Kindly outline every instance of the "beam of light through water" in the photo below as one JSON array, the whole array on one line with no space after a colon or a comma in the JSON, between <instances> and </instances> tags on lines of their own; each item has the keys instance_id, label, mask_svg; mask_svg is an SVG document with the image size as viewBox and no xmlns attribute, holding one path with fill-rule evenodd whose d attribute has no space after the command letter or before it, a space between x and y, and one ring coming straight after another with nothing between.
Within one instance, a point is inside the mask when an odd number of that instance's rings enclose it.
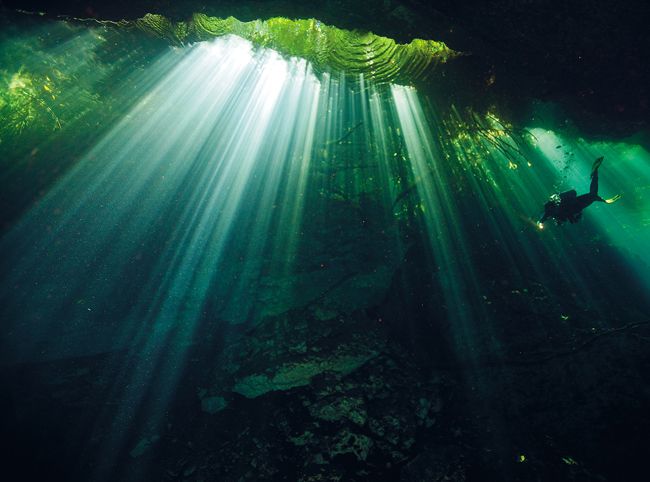
<instances>
[{"instance_id":1,"label":"beam of light through water","mask_svg":"<svg viewBox=\"0 0 650 482\"><path fill-rule=\"evenodd\" d=\"M486 317L481 312L481 294L476 282L477 278L462 228L462 220L453 189L453 179L443 165L442 157L436 147L432 129L428 124L415 89L399 86L392 86L392 92L396 111L401 127L419 195L423 203L423 213L429 241L432 247L433 255L451 321L455 326L457 350L471 355L475 350L473 345L478 336L477 321ZM478 312L473 311L478 307Z\"/></svg>"},{"instance_id":2,"label":"beam of light through water","mask_svg":"<svg viewBox=\"0 0 650 482\"><path fill-rule=\"evenodd\" d=\"M184 52L178 62L86 156L72 168L3 241L3 247L22 259L11 269L11 309L18 320L3 336L3 358L16 360L55 359L131 347L114 382L113 396L128 402L121 413L104 415L115 418L117 426L128 427L139 410L149 414L147 425L155 428L175 387L210 288L216 282L222 295L234 297L232 313L246 317L246 300L227 291L257 276L257 267L247 265L260 259L282 181L298 179L304 190L304 167L311 149L319 85L304 61L287 62L273 52L254 53L249 43L232 36L209 44L198 44ZM246 263L241 272L223 267L224 249L241 242ZM106 453L115 454L124 441L124 430L119 430ZM299 214L296 201L286 218L293 223ZM163 372L165 381L152 388L150 382ZM31 294L32 282L39 285L39 296Z\"/></svg>"},{"instance_id":3,"label":"beam of light through water","mask_svg":"<svg viewBox=\"0 0 650 482\"><path fill-rule=\"evenodd\" d=\"M0 115L3 119L0 135L0 221L3 231L12 224L21 212L32 203L37 193L46 192L56 179L98 142L114 122L119 119L175 65L181 53L164 48L164 56L159 46L145 40L140 42L105 27L88 28L56 22L49 23L17 32L4 31L0 37Z\"/></svg>"},{"instance_id":4,"label":"beam of light through water","mask_svg":"<svg viewBox=\"0 0 650 482\"><path fill-rule=\"evenodd\" d=\"M118 457L138 434L156 435L197 336L205 336L205 323L243 324L329 295L329 308L318 308L319 316L354 309L356 300L345 296L345 282L355 276L377 277L375 266L353 259L324 263L316 272L305 271L304 231L310 217L320 210L323 223L335 223L352 206L356 225L377 231L374 242L387 251L397 238L395 230L379 230L378 220L390 220L395 187L389 179L395 162L396 127L381 89L374 87L352 91L344 74L323 74L318 81L302 59L283 60L271 50L253 51L251 45L235 36L168 52L135 79L134 105L105 136L65 174L3 240L3 250L12 254L4 284L6 304L2 340L3 361L8 363L69 358L123 350L124 354L107 375L111 380L110 400L120 400L117 410L109 407L92 416L97 431L108 424L116 428L103 445L102 465L97 466L97 478L108 476ZM383 207L376 216L364 211L377 193L384 197ZM208 334L208 340L219 345L227 329L220 326ZM282 280L282 285L263 285L269 270ZM371 148L379 162L359 163ZM397 259L398 252L377 252L382 259ZM345 242L364 242L354 235ZM385 278L391 275L385 266L380 273ZM339 207L329 214L332 199ZM359 248L360 259L369 257Z\"/></svg>"},{"instance_id":5,"label":"beam of light through water","mask_svg":"<svg viewBox=\"0 0 650 482\"><path fill-rule=\"evenodd\" d=\"M536 140L521 148L521 163L505 153L520 147L493 115L468 128L457 109L443 115L412 87L379 85L331 71L316 77L305 60L283 58L271 50L257 50L238 37L169 50L131 78L131 103L97 142L63 174L0 242L3 254L1 362L11 364L120 352L105 376L110 379L109 401L99 413L87 414L92 439L101 439L102 462L96 466L96 479L119 479L118 460L144 435L150 444L158 437L192 353L200 344L216 365L230 332L256 326L262 319L299 309L317 322L381 307L391 287L400 282L404 253L417 247L417 262L428 259L427 280L410 280L427 286L432 307L420 318L394 320L411 338L449 332L452 357L466 371L467 391L476 389L471 377L483 366L499 364L540 340L524 340L521 346L502 346L502 330L545 332L545 325L561 326L560 335L572 333L573 316L591 328L607 326L606 317L592 319L591 313L603 310L609 299L588 289L593 266L586 266L579 250L584 237L603 232L618 251L630 250L647 263L648 224L644 216L649 182L648 153L630 146L571 144L580 159L566 169L555 146L570 143L552 132L530 129ZM564 174L567 188L587 189L590 164L599 154L607 157L601 169L601 191L608 196L622 191L625 197L615 205L589 207L582 225L537 231L534 222L554 183ZM546 311L525 320L500 319L526 296ZM638 276L648 281L647 265L636 267ZM108 436L98 433L107 426L115 428ZM428 346L437 340L408 340ZM237 391L225 385L222 396Z\"/></svg>"}]
</instances>

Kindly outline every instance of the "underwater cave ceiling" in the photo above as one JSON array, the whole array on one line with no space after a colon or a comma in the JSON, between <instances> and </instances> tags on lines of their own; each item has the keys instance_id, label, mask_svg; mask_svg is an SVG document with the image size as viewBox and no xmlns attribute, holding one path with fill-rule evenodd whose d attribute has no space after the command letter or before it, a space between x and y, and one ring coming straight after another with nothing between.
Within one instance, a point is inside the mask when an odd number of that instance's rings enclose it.
<instances>
[{"instance_id":1,"label":"underwater cave ceiling","mask_svg":"<svg viewBox=\"0 0 650 482\"><path fill-rule=\"evenodd\" d=\"M424 79L434 67L460 55L439 41L415 39L407 44L397 44L394 40L367 32L344 30L323 24L316 19L292 20L281 17L243 22L233 17L223 18L194 13L189 20L174 22L161 15L147 14L143 17L132 21L120 21L119 26L145 31L174 43L182 43L205 40L231 34L244 38L261 47L269 47L286 55L303 58L310 61L316 72L335 70L354 75L363 74L364 78L382 82L392 81L413 82Z\"/></svg>"},{"instance_id":2,"label":"underwater cave ceiling","mask_svg":"<svg viewBox=\"0 0 650 482\"><path fill-rule=\"evenodd\" d=\"M424 76L430 64L438 65L457 52L469 54L445 65L446 70L461 69L467 90L471 90L478 102L498 104L513 117L525 118L530 99L559 102L585 135L600 137L623 137L647 128L649 71L645 65L650 44L650 35L645 27L649 7L643 2L574 1L536 0L523 1L503 0L453 2L448 0L429 2L413 0L342 0L322 2L294 2L283 0L254 1L134 0L128 1L68 0L54 3L41 0L6 0L0 3L6 8L86 19L125 20L158 34L173 42L207 37L214 24L204 20L213 17L221 18L220 34L248 30L250 39L292 55L302 55L323 66L342 67L384 80L416 81ZM296 19L314 19L343 30L332 50L336 54L343 48L342 56L305 55L306 45L287 48L286 35L289 29L277 17ZM260 19L275 22L274 28L285 35L284 43L275 35L255 39L249 22ZM370 51L376 56L374 66L361 58ZM413 44L412 39L430 39L434 42ZM398 67L381 60L397 58ZM371 32L382 37L368 36L362 32ZM147 13L165 17L146 17ZM353 44L347 43L352 32Z\"/></svg>"}]
</instances>

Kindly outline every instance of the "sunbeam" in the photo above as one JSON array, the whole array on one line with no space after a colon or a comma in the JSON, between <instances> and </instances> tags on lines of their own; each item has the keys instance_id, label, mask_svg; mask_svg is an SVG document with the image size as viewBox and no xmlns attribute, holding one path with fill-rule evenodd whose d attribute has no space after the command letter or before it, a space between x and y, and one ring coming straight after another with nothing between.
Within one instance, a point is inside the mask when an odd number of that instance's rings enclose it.
<instances>
[{"instance_id":1,"label":"sunbeam","mask_svg":"<svg viewBox=\"0 0 650 482\"><path fill-rule=\"evenodd\" d=\"M161 23L164 17L147 16L136 27L169 29L177 42L130 42L142 31L117 31L132 24L63 27L57 23L21 35L0 35L0 109L7 123L0 129L1 183L7 188L0 249L0 365L16 378L31 369L94 377L83 404L61 402L75 472L87 480L274 478L283 471L273 466L257 478L263 459L306 462L284 478L321 481L326 465L334 474L390 475L417 461L419 447L448 437L443 453L461 449L507 467L510 474L527 456L512 453L533 437L523 428L512 429L508 411L511 402L526 426L525 408L514 401L523 382L530 394L551 385L539 368L568 358L576 377L557 362L564 397L584 396L596 384L586 374L595 358L575 357L606 337L647 324L650 155L640 144L589 141L543 125L513 126L492 106L483 111L423 85L400 85L387 82L408 75L410 59L393 57L407 48L429 53L417 77L434 71L444 44L417 40L403 48L390 39L368 46L374 35L328 29L324 38L317 20L245 23L250 41L234 35L182 44L222 25L220 34L244 27L233 21L195 15L191 22ZM593 159L602 156L599 193L606 198L622 194L617 203L593 203L578 224L537 223L551 193L588 190ZM254 45L293 45L300 27L355 54L332 65L357 65L345 71L328 68L332 45L303 45L311 61ZM607 338L620 363L626 363L623 341ZM262 33L285 32L282 42L264 40ZM383 43L396 52L379 66ZM354 49L340 46L344 39L359 39Z\"/></svg>"},{"instance_id":2,"label":"sunbeam","mask_svg":"<svg viewBox=\"0 0 650 482\"><path fill-rule=\"evenodd\" d=\"M131 347L115 384L115 396L124 401L124 412L108 415L127 427L138 409L153 414L148 423L155 427L169 400L184 365L187 345L191 343L211 286L226 299L220 309L234 323L246 321L250 303L245 295L259 276L259 261L268 239L274 209L286 180L297 181L297 190L284 188L289 206L282 222L298 223L299 203L314 135L315 112L318 105L319 84L303 60L285 61L272 51L253 52L250 44L234 36L187 49L178 59L178 52L167 54L177 58L177 64L137 102L135 106L39 203L3 241L3 250L21 257L12 270L12 308L20 320L3 340L3 358L18 360L49 359L84 355ZM244 262L234 268L222 262L229 261L237 244ZM25 288L33 282L42 286L38 298ZM117 307L112 304L115 297L127 297L131 303ZM165 374L165 384L150 386L159 372ZM90 343L72 344L70 336L94 340ZM108 453L116 453L123 440L115 440ZM140 406L146 400L155 400L156 406ZM164 237L151 236L163 229Z\"/></svg>"}]
</instances>

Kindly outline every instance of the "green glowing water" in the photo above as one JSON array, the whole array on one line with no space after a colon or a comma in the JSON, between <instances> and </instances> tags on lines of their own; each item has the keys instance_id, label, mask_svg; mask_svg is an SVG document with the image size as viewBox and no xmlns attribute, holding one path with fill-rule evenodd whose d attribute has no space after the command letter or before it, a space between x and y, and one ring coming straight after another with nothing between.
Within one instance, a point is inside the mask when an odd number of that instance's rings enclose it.
<instances>
[{"instance_id":1,"label":"green glowing water","mask_svg":"<svg viewBox=\"0 0 650 482\"><path fill-rule=\"evenodd\" d=\"M252 27L225 20L216 40L172 47L132 31L55 23L2 34L0 41L0 93L3 211L0 358L5 365L120 353L120 362L107 368L114 405L100 409L96 424L115 428L101 443L102 465L93 476L106 478L125 449L135 459L157 442L187 369L196 361L189 352L201 345L200 369L211 373L212 387L199 395L211 415L228 409L236 393L250 399L309 385L318 375L346 376L378 357L391 341L378 341L386 321L417 350L428 352L436 341L424 335L423 323L445 326L444 347L470 378L482 367L514 361L548 343L548 330L570 339L578 331L599 334L620 325L644 320L650 281L649 258L650 154L642 146L623 142L588 141L547 125L511 126L495 113L474 113L403 85L374 82L357 69L341 73L332 47L328 58L312 59L314 35L298 45L293 36L320 28L315 22L274 20ZM579 225L535 227L548 194L573 188L586 193L592 161L602 155L600 195L623 194L618 204L590 206ZM334 342L329 351L309 350L316 336L333 337L326 325L360 318L374 327ZM275 47L282 37L284 52L309 58L285 57L228 33L246 28L248 38L266 30L277 33L256 42ZM192 28L215 29L213 21L196 15L191 26L159 26L187 39ZM471 389L488 394L492 381L479 376ZM138 444L130 443L134 433L145 434ZM354 449L365 458L370 447Z\"/></svg>"}]
</instances>

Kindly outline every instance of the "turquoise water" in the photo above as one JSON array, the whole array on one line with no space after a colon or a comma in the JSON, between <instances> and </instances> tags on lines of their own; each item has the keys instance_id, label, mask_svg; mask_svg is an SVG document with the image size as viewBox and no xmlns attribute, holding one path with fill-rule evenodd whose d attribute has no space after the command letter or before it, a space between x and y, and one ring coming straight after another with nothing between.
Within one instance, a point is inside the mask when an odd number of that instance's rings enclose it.
<instances>
[{"instance_id":1,"label":"turquoise water","mask_svg":"<svg viewBox=\"0 0 650 482\"><path fill-rule=\"evenodd\" d=\"M173 48L134 34L56 23L2 34L2 113L9 121L2 130L3 208L0 356L9 392L6 406L8 434L27 426L14 451L35 456L35 474L54 468L69 480L257 479L314 480L321 475L416 480L437 463L475 480L569 477L582 472L609 476L625 465L612 440L640 457L631 425L647 426L647 354L650 153L634 141L588 140L541 112L528 125L512 126L495 112L476 113L445 101L445 92L393 84L377 84L340 72L314 73L306 60L284 57L234 36ZM591 205L577 225L535 225L549 194L571 189L587 193L592 161L602 155L600 194L623 194L618 203ZM610 410L631 413L617 425L610 422ZM54 443L42 440L41 431L52 431ZM600 460L606 450L614 461Z\"/></svg>"}]
</instances>

